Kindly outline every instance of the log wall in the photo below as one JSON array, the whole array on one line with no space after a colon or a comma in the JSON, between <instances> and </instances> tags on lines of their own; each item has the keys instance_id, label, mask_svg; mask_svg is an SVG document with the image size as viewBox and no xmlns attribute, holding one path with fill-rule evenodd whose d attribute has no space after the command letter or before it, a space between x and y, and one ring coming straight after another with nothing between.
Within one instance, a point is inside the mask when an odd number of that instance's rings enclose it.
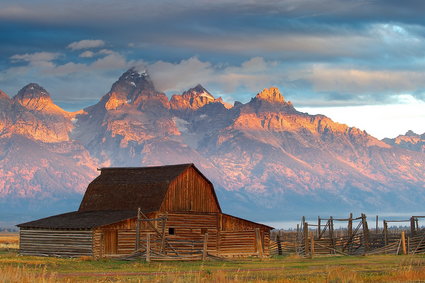
<instances>
[{"instance_id":1,"label":"log wall","mask_svg":"<svg viewBox=\"0 0 425 283\"><path fill-rule=\"evenodd\" d=\"M20 254L26 255L47 256L64 256L69 257L88 256L92 256L92 239L93 241L92 231L88 230L52 230L30 229L20 229Z\"/></svg>"},{"instance_id":2,"label":"log wall","mask_svg":"<svg viewBox=\"0 0 425 283\"><path fill-rule=\"evenodd\" d=\"M181 240L185 239L193 241L201 241L203 238L203 234L207 232L208 234L208 243L207 250L212 252L217 250L218 241L217 237L218 217L218 213L209 213L201 214L195 213L191 214L185 213L169 213L160 215L163 216L167 215L166 237L172 241L173 239L177 240ZM174 228L174 235L169 235L169 228Z\"/></svg>"},{"instance_id":3,"label":"log wall","mask_svg":"<svg viewBox=\"0 0 425 283\"><path fill-rule=\"evenodd\" d=\"M166 253L173 254L175 250L181 254L197 251L202 248L205 233L208 233L207 242L207 253L219 256L242 256L261 255L268 256L270 253L270 232L267 226L260 225L246 220L219 213L193 213L188 212L174 213L165 213L159 212L149 214L148 218L158 219L163 217L167 219L165 227L165 237L169 244L164 247ZM93 242L94 257L111 257L123 255L130 255L135 251L136 245L136 218L98 228L94 231ZM150 234L151 246L153 250L158 251L161 249L161 238L147 222L142 221L140 227L140 247L143 249L146 245L147 234ZM158 220L149 222L160 232L162 232L162 222ZM170 234L170 228L173 230L174 234ZM116 238L110 236L116 234ZM112 242L116 239L116 243Z\"/></svg>"}]
</instances>

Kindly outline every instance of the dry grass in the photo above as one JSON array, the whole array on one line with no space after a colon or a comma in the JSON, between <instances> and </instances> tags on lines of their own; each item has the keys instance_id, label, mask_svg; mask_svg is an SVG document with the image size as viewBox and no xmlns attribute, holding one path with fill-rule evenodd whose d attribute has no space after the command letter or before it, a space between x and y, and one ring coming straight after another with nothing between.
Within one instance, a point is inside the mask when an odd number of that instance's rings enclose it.
<instances>
[{"instance_id":1,"label":"dry grass","mask_svg":"<svg viewBox=\"0 0 425 283\"><path fill-rule=\"evenodd\" d=\"M19 247L19 234L15 233L0 233L0 249L18 249Z\"/></svg>"},{"instance_id":2,"label":"dry grass","mask_svg":"<svg viewBox=\"0 0 425 283\"><path fill-rule=\"evenodd\" d=\"M417 268L413 266L408 266L402 268L396 272L395 271L390 278L397 282L425 282L425 267Z\"/></svg>"},{"instance_id":3,"label":"dry grass","mask_svg":"<svg viewBox=\"0 0 425 283\"><path fill-rule=\"evenodd\" d=\"M0 266L0 282L21 283L25 283L42 282L44 283L59 282L54 273L49 273L46 268L38 269L31 269L26 267L6 266Z\"/></svg>"},{"instance_id":4,"label":"dry grass","mask_svg":"<svg viewBox=\"0 0 425 283\"><path fill-rule=\"evenodd\" d=\"M156 262L148 263L140 261L130 262L104 259L100 260L94 260L88 257L69 259L60 258L19 256L14 252L10 252L3 250L0 254L0 282L147 282L158 282L175 283L192 282L196 283L213 282L234 283L257 282L280 282L285 283L316 282L320 283L391 282L425 282L425 255L405 256L378 256L356 257L319 257L312 259L306 259L295 256L279 257L268 259L250 259L230 261L186 262Z\"/></svg>"}]
</instances>

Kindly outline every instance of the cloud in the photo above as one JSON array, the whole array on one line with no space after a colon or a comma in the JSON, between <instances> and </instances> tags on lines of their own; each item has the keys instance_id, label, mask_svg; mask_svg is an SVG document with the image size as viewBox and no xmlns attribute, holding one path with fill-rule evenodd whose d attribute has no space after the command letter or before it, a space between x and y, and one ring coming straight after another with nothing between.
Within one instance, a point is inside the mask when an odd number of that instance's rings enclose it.
<instances>
[{"instance_id":1,"label":"cloud","mask_svg":"<svg viewBox=\"0 0 425 283\"><path fill-rule=\"evenodd\" d=\"M10 57L10 58L13 63L23 62L27 62L30 69L31 68L51 68L55 65L52 61L56 59L62 55L60 53L44 52L38 52L34 53L16 54Z\"/></svg>"},{"instance_id":2,"label":"cloud","mask_svg":"<svg viewBox=\"0 0 425 283\"><path fill-rule=\"evenodd\" d=\"M425 88L425 75L422 71L406 70L373 70L343 67L343 66L338 67L326 65L316 65L311 68L311 72L305 76L313 85L315 91L322 92L348 93L353 95L370 94L377 96L384 94L398 94L408 92L412 93L419 89Z\"/></svg>"},{"instance_id":3,"label":"cloud","mask_svg":"<svg viewBox=\"0 0 425 283\"><path fill-rule=\"evenodd\" d=\"M79 41L73 42L66 47L69 48L72 50L78 50L85 49L96 48L101 47L105 45L105 42L102 40L83 40Z\"/></svg>"},{"instance_id":4,"label":"cloud","mask_svg":"<svg viewBox=\"0 0 425 283\"><path fill-rule=\"evenodd\" d=\"M273 82L276 77L273 73L276 63L264 60L262 57L254 57L242 63L238 66L224 66L201 60L197 57L191 57L191 58L175 63L160 61L150 64L146 64L142 67L147 68L157 89L166 92L181 92L200 83L205 85L210 84L219 92L233 91L240 87L248 89L252 91L258 91Z\"/></svg>"},{"instance_id":5,"label":"cloud","mask_svg":"<svg viewBox=\"0 0 425 283\"><path fill-rule=\"evenodd\" d=\"M79 57L84 58L90 58L94 57L95 53L91 51L88 50L83 52L79 55Z\"/></svg>"},{"instance_id":6,"label":"cloud","mask_svg":"<svg viewBox=\"0 0 425 283\"><path fill-rule=\"evenodd\" d=\"M166 91L173 91L186 89L194 86L198 83L204 83L209 81L214 75L215 71L211 63L200 61L197 57L193 57L186 60L182 60L178 63L173 63L161 61L156 62L147 66L148 71L152 78L155 85L159 90Z\"/></svg>"},{"instance_id":7,"label":"cloud","mask_svg":"<svg viewBox=\"0 0 425 283\"><path fill-rule=\"evenodd\" d=\"M10 59L15 63L21 61L29 62L31 63L36 62L47 61L51 61L57 58L61 55L60 53L46 52L38 52L34 53L16 54L10 57Z\"/></svg>"}]
</instances>

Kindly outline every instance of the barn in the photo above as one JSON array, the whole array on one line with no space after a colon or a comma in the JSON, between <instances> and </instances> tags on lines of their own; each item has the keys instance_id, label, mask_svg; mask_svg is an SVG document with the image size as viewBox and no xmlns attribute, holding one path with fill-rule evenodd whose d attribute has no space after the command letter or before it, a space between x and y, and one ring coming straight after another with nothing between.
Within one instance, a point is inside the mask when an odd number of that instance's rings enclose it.
<instances>
[{"instance_id":1,"label":"barn","mask_svg":"<svg viewBox=\"0 0 425 283\"><path fill-rule=\"evenodd\" d=\"M222 212L212 183L192 164L180 164L163 166L130 168L101 168L100 175L89 184L78 211L61 214L17 225L20 229L20 253L26 255L63 256L77 257L82 256L91 256L95 258L143 256L147 259L196 259L210 257L269 256L270 231L272 227L229 215Z\"/></svg>"}]
</instances>

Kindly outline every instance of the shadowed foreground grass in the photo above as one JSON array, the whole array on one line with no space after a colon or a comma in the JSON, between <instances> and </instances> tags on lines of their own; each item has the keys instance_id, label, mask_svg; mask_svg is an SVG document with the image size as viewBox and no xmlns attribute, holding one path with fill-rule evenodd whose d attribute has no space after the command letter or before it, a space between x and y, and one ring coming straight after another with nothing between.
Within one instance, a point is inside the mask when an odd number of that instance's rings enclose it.
<instances>
[{"instance_id":1,"label":"shadowed foreground grass","mask_svg":"<svg viewBox=\"0 0 425 283\"><path fill-rule=\"evenodd\" d=\"M421 255L411 256L395 256L391 255L383 256L351 257L319 257L312 259L306 259L295 256L277 257L266 259L252 259L228 261L186 262L155 262L149 263L138 261L129 262L114 260L94 260L87 258L68 259L20 256L15 252L2 250L0 254L0 282L146 282L335 282L425 282L425 256Z\"/></svg>"}]
</instances>

